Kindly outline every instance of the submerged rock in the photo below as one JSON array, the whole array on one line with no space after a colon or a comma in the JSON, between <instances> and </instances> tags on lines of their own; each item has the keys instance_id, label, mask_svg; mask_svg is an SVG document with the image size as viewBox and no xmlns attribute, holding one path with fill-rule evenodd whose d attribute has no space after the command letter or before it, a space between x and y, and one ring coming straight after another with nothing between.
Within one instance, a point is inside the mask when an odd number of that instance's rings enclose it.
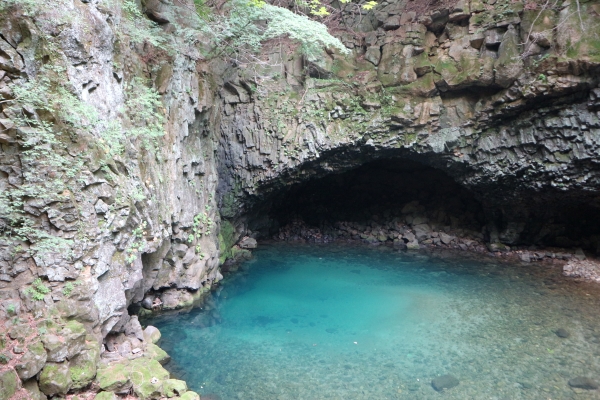
<instances>
[{"instance_id":1,"label":"submerged rock","mask_svg":"<svg viewBox=\"0 0 600 400\"><path fill-rule=\"evenodd\" d=\"M590 390L594 390L599 388L598 383L592 379L587 377L577 377L570 379L568 382L569 386L576 388Z\"/></svg>"},{"instance_id":2,"label":"submerged rock","mask_svg":"<svg viewBox=\"0 0 600 400\"><path fill-rule=\"evenodd\" d=\"M432 380L432 386L436 391L440 392L444 390L450 389L459 385L459 380L452 375L448 374L441 376L437 377Z\"/></svg>"},{"instance_id":3,"label":"submerged rock","mask_svg":"<svg viewBox=\"0 0 600 400\"><path fill-rule=\"evenodd\" d=\"M570 337L570 332L563 328L560 328L555 331L555 333L556 335L561 338L566 338Z\"/></svg>"}]
</instances>

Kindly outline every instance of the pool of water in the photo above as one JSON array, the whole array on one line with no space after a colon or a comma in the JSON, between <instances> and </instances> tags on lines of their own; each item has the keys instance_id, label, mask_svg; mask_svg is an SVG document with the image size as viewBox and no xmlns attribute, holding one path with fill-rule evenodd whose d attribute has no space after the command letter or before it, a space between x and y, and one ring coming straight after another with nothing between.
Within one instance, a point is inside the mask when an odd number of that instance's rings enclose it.
<instances>
[{"instance_id":1,"label":"pool of water","mask_svg":"<svg viewBox=\"0 0 600 400\"><path fill-rule=\"evenodd\" d=\"M403 253L384 247L330 244L326 245L271 244L262 246L238 273L231 275L209 297L203 307L179 315L166 315L144 322L157 326L164 336L160 344L171 356L170 371L208 399L588 399L600 399L600 390L571 389L569 379L580 376L600 379L600 296L596 287L562 279L559 268L530 264L513 265L486 258L463 258L455 255L427 253ZM459 380L459 385L439 393L432 386L432 378L449 373ZM563 328L569 336L563 339L555 332Z\"/></svg>"}]
</instances>

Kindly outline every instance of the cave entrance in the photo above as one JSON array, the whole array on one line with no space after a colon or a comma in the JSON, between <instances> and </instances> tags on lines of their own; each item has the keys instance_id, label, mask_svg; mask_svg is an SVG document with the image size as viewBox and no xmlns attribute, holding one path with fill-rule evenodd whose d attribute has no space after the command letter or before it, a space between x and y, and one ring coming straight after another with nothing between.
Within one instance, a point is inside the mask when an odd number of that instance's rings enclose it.
<instances>
[{"instance_id":1,"label":"cave entrance","mask_svg":"<svg viewBox=\"0 0 600 400\"><path fill-rule=\"evenodd\" d=\"M435 237L424 233L437 231L449 232L453 231L463 237L469 236L475 239L483 239L482 230L485 220L482 206L472 193L462 187L443 171L411 160L397 158L372 161L352 170L292 185L287 191L274 196L269 213L270 227L268 234L283 239L325 240L336 238L364 239L368 241L393 242L403 230L417 228L425 234L418 239L435 241Z\"/></svg>"}]
</instances>

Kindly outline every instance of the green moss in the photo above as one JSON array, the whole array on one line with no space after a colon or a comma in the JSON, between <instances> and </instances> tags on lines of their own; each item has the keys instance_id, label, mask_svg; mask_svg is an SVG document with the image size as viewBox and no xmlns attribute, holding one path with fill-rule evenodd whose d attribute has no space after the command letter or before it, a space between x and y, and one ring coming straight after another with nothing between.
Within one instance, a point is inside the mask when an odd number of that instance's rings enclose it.
<instances>
[{"instance_id":1,"label":"green moss","mask_svg":"<svg viewBox=\"0 0 600 400\"><path fill-rule=\"evenodd\" d=\"M115 394L111 392L100 392L102 393L98 393L94 398L94 400L117 400L117 398Z\"/></svg>"},{"instance_id":2,"label":"green moss","mask_svg":"<svg viewBox=\"0 0 600 400\"><path fill-rule=\"evenodd\" d=\"M200 400L200 396L195 392L189 391L180 396L180 399L182 400Z\"/></svg>"},{"instance_id":3,"label":"green moss","mask_svg":"<svg viewBox=\"0 0 600 400\"><path fill-rule=\"evenodd\" d=\"M174 379L167 379L163 384L163 394L169 398L184 394L188 390L187 385L185 381Z\"/></svg>"},{"instance_id":4,"label":"green moss","mask_svg":"<svg viewBox=\"0 0 600 400\"><path fill-rule=\"evenodd\" d=\"M130 373L130 378L133 384L133 389L136 395L143 399L147 399L157 397L161 397L162 393L162 388L163 382L169 378L169 374L157 360L149 360L145 358L139 358L131 361L129 369Z\"/></svg>"},{"instance_id":5,"label":"green moss","mask_svg":"<svg viewBox=\"0 0 600 400\"><path fill-rule=\"evenodd\" d=\"M232 249L235 243L235 230L233 226L230 222L226 220L221 220L221 226L220 231L218 235L220 255L219 260L222 265L226 259L232 258L233 254Z\"/></svg>"},{"instance_id":6,"label":"green moss","mask_svg":"<svg viewBox=\"0 0 600 400\"><path fill-rule=\"evenodd\" d=\"M417 134L415 133L409 133L411 134L407 134L404 136L405 142L405 144L408 145L415 143L417 139Z\"/></svg>"},{"instance_id":7,"label":"green moss","mask_svg":"<svg viewBox=\"0 0 600 400\"><path fill-rule=\"evenodd\" d=\"M96 380L100 389L107 391L117 390L125 386L130 382L129 377L127 366L125 363L120 363L112 365L99 369L97 373Z\"/></svg>"},{"instance_id":8,"label":"green moss","mask_svg":"<svg viewBox=\"0 0 600 400\"><path fill-rule=\"evenodd\" d=\"M164 364L170 360L170 356L162 349L158 346L152 343L149 343L144 354L145 357L158 361L160 364Z\"/></svg>"},{"instance_id":9,"label":"green moss","mask_svg":"<svg viewBox=\"0 0 600 400\"><path fill-rule=\"evenodd\" d=\"M8 369L0 372L0 400L6 400L10 399L19 388L20 382L18 377L14 370Z\"/></svg>"},{"instance_id":10,"label":"green moss","mask_svg":"<svg viewBox=\"0 0 600 400\"><path fill-rule=\"evenodd\" d=\"M69 371L73 383L72 388L75 389L80 389L86 387L93 380L96 375L97 369L97 364L99 357L99 350L96 342L94 341L87 349L79 354L70 362Z\"/></svg>"},{"instance_id":11,"label":"green moss","mask_svg":"<svg viewBox=\"0 0 600 400\"><path fill-rule=\"evenodd\" d=\"M70 388L72 383L67 363L47 363L44 367L40 375L39 382L39 386L41 391L50 396L58 394L66 394Z\"/></svg>"},{"instance_id":12,"label":"green moss","mask_svg":"<svg viewBox=\"0 0 600 400\"><path fill-rule=\"evenodd\" d=\"M65 328L69 330L74 334L78 335L82 334L86 334L86 330L84 326L84 325L79 322L72 320L73 321L69 321L65 324Z\"/></svg>"}]
</instances>

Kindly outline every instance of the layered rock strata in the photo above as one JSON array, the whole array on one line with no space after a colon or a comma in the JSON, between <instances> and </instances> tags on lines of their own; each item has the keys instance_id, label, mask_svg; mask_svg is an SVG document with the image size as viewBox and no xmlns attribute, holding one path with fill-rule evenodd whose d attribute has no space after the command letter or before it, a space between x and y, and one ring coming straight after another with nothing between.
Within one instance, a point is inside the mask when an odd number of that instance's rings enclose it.
<instances>
[{"instance_id":1,"label":"layered rock strata","mask_svg":"<svg viewBox=\"0 0 600 400\"><path fill-rule=\"evenodd\" d=\"M341 173L379 159L408 159L442 171L471 194L481 207L481 221L473 232L485 246L545 245L578 246L593 252L598 246L598 166L600 91L599 84L600 48L595 34L600 12L597 2L565 2L550 10L516 2L459 2L447 8L414 12L403 2L381 2L374 12L342 13L348 30L336 32L351 52L347 57L328 50L318 61L304 59L287 40L265 45L262 63L243 65L202 58L203 37L189 11L192 2L147 1L132 8L99 1L54 0L40 6L10 1L0 17L0 316L5 328L0 341L0 378L3 394L26 390L33 398L56 397L87 389L93 380L106 389L106 399L130 388L140 397L195 396L157 367L146 373L155 375L138 383L130 371L137 370L142 356L151 368L159 351L139 334L139 322L127 311L133 304L145 309L190 306L221 277L218 265L228 257L247 256L257 233L274 228L277 221L267 210L291 185ZM414 226L400 235L417 233ZM160 25L148 26L146 16Z\"/></svg>"}]
</instances>

